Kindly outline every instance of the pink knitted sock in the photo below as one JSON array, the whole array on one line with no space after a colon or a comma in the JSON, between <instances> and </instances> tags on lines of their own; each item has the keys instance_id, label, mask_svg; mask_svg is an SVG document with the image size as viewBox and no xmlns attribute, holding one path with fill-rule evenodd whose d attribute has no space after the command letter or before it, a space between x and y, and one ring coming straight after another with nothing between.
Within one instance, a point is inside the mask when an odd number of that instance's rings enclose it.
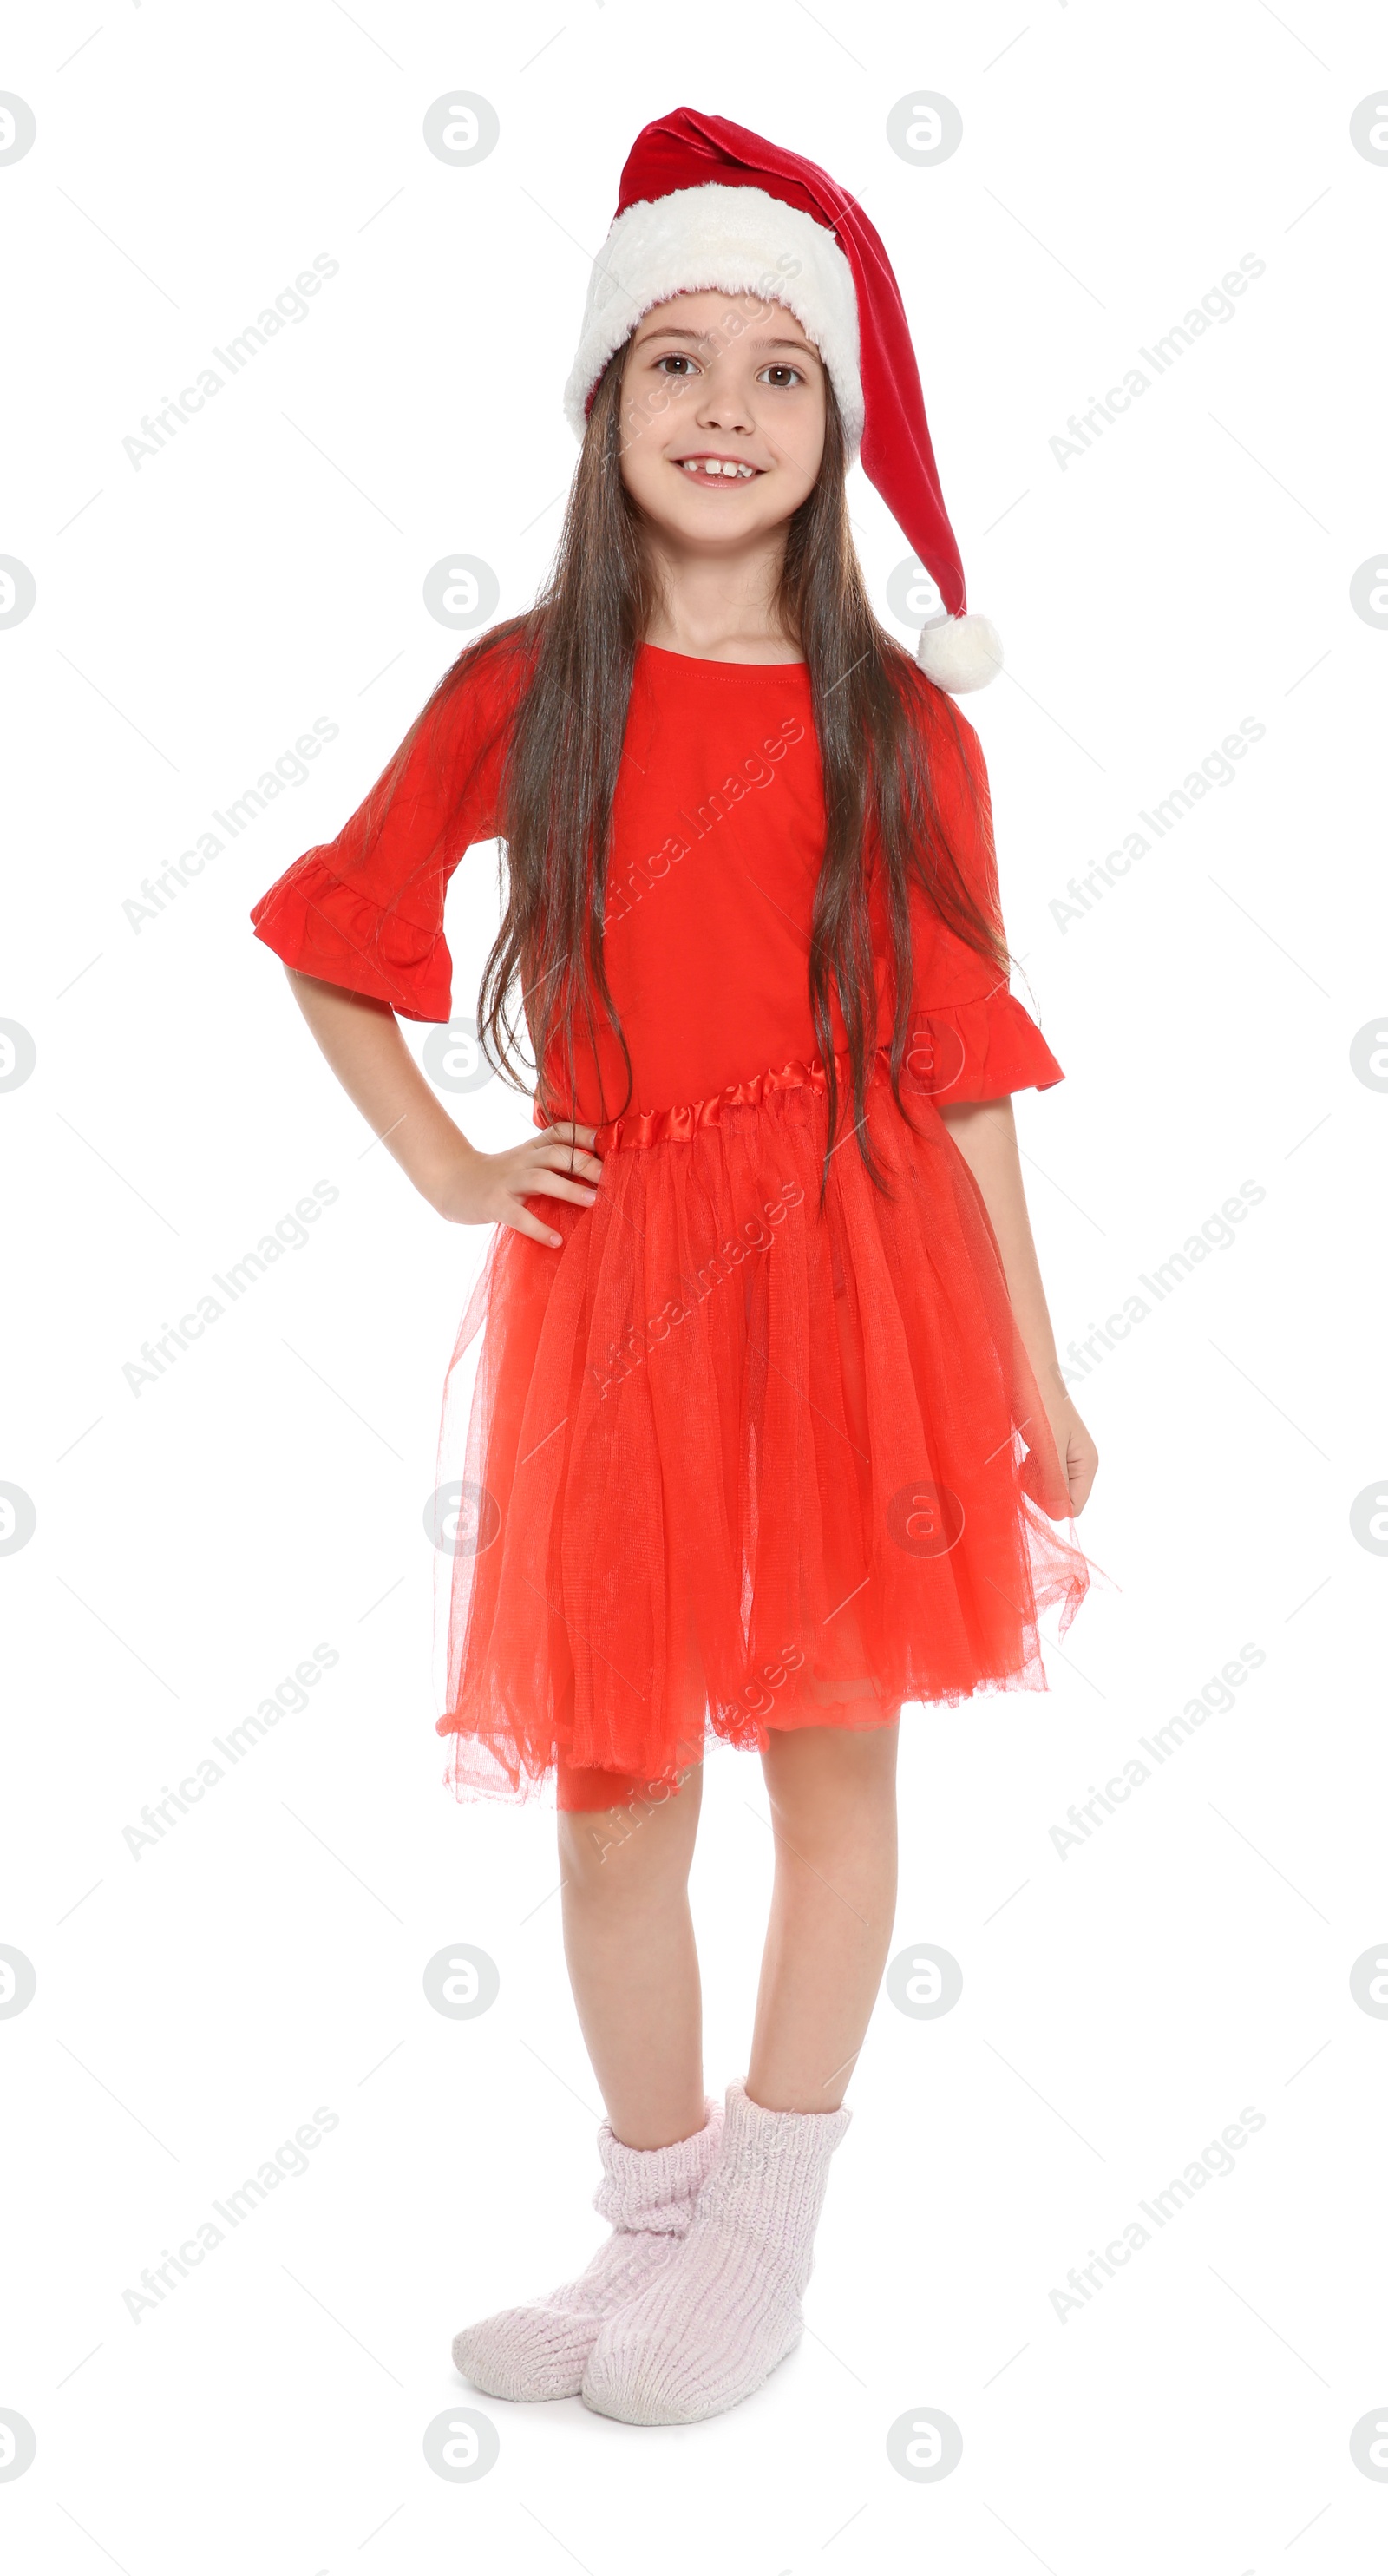
<instances>
[{"instance_id":1,"label":"pink knitted sock","mask_svg":"<svg viewBox=\"0 0 1388 2576\"><path fill-rule=\"evenodd\" d=\"M597 2138L604 2174L593 2204L614 2230L580 2277L539 2300L502 2311L461 2331L453 2341L453 2361L463 2376L489 2395L515 2400L541 2400L579 2394L586 2360L605 2317L619 2304L638 2295L675 2253L689 2226L695 2198L713 2162L723 2122L722 2106L707 2098L705 2128L685 2139L655 2150L635 2150L621 2143L605 2121Z\"/></svg>"},{"instance_id":2,"label":"pink knitted sock","mask_svg":"<svg viewBox=\"0 0 1388 2576\"><path fill-rule=\"evenodd\" d=\"M771 2112L751 2101L741 2083L730 2085L720 2150L683 2241L641 2290L608 2317L594 2343L580 2389L584 2402L594 2410L633 2424L686 2424L726 2410L753 2392L797 2344L803 2330L800 2300L812 2268L814 2235L827 2185L829 2158L847 2129L852 2113Z\"/></svg>"}]
</instances>

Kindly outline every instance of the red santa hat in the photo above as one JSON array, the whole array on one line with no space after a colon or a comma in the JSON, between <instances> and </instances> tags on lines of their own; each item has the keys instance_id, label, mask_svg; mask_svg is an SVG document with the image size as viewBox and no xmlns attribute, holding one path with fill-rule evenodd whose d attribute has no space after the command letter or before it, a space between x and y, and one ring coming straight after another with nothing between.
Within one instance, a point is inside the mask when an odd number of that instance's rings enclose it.
<instances>
[{"instance_id":1,"label":"red santa hat","mask_svg":"<svg viewBox=\"0 0 1388 2576\"><path fill-rule=\"evenodd\" d=\"M566 389L565 412L580 440L598 378L645 313L680 292L713 289L732 294L755 292L786 305L816 343L834 388L850 446L939 591L943 606L922 627L917 649L918 663L937 684L956 694L985 685L1002 663L1001 641L988 618L967 612L963 567L942 499L915 354L899 289L880 236L855 200L819 167L722 118L681 107L643 128L622 171L616 215L593 268L577 355Z\"/></svg>"}]
</instances>

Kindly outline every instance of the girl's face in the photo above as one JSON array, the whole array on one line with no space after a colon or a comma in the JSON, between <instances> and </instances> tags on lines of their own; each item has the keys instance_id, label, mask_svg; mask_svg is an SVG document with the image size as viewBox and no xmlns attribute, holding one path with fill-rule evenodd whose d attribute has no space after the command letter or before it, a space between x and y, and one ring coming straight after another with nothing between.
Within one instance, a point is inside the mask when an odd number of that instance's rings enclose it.
<instances>
[{"instance_id":1,"label":"girl's face","mask_svg":"<svg viewBox=\"0 0 1388 2576\"><path fill-rule=\"evenodd\" d=\"M622 481L641 512L667 539L695 552L738 552L789 519L817 482L825 436L825 370L814 345L786 307L756 295L701 291L682 294L648 312L637 326L625 362L621 395Z\"/></svg>"}]
</instances>

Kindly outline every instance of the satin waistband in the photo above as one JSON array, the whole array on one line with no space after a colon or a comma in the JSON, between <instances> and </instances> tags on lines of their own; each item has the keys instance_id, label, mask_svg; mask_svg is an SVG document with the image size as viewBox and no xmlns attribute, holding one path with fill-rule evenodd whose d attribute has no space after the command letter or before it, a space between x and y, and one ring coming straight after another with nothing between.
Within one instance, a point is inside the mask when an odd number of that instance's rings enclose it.
<instances>
[{"instance_id":1,"label":"satin waistband","mask_svg":"<svg viewBox=\"0 0 1388 2576\"><path fill-rule=\"evenodd\" d=\"M595 1147L600 1151L646 1146L667 1141L689 1142L700 1130L720 1124L729 1110L756 1106L781 1093L806 1088L826 1093L829 1077L824 1059L817 1057L791 1060L781 1067L770 1067L728 1085L722 1091L702 1099L653 1111L628 1112L596 1128ZM903 1063L903 1074L928 1081L933 1066L933 1049L929 1037L921 1032ZM838 1050L834 1057L841 1097L851 1097L851 1058L848 1050ZM891 1050L883 1045L874 1051L869 1070L869 1081L884 1073ZM536 1124L555 1123L541 1118L537 1110Z\"/></svg>"}]
</instances>

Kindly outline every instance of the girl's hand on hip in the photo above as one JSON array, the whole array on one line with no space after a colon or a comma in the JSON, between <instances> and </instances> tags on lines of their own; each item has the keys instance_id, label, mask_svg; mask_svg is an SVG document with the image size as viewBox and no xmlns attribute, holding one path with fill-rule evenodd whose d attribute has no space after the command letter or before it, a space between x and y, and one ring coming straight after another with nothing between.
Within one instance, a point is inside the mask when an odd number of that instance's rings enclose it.
<instances>
[{"instance_id":1,"label":"girl's hand on hip","mask_svg":"<svg viewBox=\"0 0 1388 2576\"><path fill-rule=\"evenodd\" d=\"M592 1149L597 1131L566 1120L537 1132L519 1145L491 1155L465 1144L432 1200L439 1213L452 1222L466 1224L504 1224L548 1246L559 1246L562 1236L528 1202L545 1197L567 1200L585 1208L593 1205L604 1166Z\"/></svg>"}]
</instances>

